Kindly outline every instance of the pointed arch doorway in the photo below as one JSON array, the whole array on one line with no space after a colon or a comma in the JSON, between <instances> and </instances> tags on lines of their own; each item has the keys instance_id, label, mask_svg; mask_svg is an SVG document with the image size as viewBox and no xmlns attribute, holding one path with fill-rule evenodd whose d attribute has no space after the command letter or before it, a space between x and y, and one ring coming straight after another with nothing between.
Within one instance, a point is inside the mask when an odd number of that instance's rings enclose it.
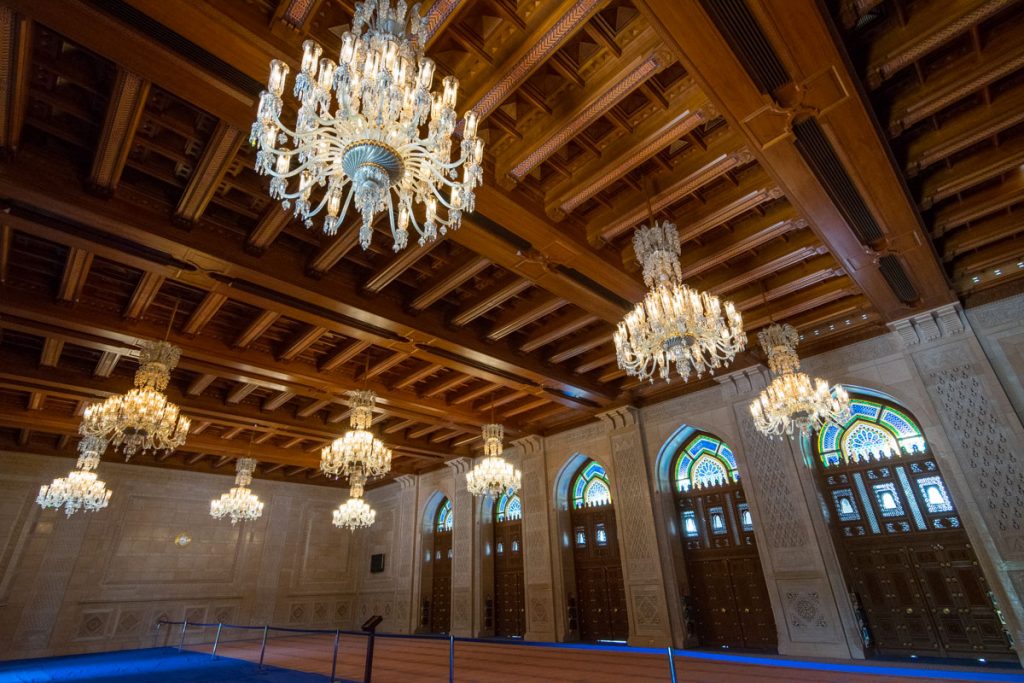
<instances>
[{"instance_id":1,"label":"pointed arch doorway","mask_svg":"<svg viewBox=\"0 0 1024 683\"><path fill-rule=\"evenodd\" d=\"M683 591L685 605L695 627L700 646L769 650L775 650L777 643L776 626L756 543L750 509L740 482L734 454L726 444L711 434L690 429L685 433L670 469L689 591Z\"/></svg>"},{"instance_id":2,"label":"pointed arch doorway","mask_svg":"<svg viewBox=\"0 0 1024 683\"><path fill-rule=\"evenodd\" d=\"M452 534L453 524L453 513L450 499L444 498L437 507L432 526L432 544L431 559L432 565L430 600L424 619L426 628L432 633L449 633L450 627L452 562L453 556Z\"/></svg>"},{"instance_id":3,"label":"pointed arch doorway","mask_svg":"<svg viewBox=\"0 0 1024 683\"><path fill-rule=\"evenodd\" d=\"M500 496L494 507L493 540L494 556L495 635L501 637L522 637L525 633L525 595L522 538L522 503L519 495L505 493Z\"/></svg>"},{"instance_id":4,"label":"pointed arch doorway","mask_svg":"<svg viewBox=\"0 0 1024 683\"><path fill-rule=\"evenodd\" d=\"M1015 661L985 579L954 502L916 419L892 400L848 387L851 398L851 418L842 425L826 425L811 441L829 525L869 651L876 656L1004 659Z\"/></svg>"}]
</instances>

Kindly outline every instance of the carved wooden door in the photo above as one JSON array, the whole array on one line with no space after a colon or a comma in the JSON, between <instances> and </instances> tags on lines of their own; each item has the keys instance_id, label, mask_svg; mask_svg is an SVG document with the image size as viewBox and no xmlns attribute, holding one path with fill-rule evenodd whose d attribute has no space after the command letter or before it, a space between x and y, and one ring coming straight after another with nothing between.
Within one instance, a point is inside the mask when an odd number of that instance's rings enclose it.
<instances>
[{"instance_id":1,"label":"carved wooden door","mask_svg":"<svg viewBox=\"0 0 1024 683\"><path fill-rule=\"evenodd\" d=\"M434 633L448 633L450 628L452 547L452 530L434 530L434 561L432 582L430 622L430 631Z\"/></svg>"},{"instance_id":2,"label":"carved wooden door","mask_svg":"<svg viewBox=\"0 0 1024 683\"><path fill-rule=\"evenodd\" d=\"M689 589L687 594L692 605L698 640L702 646L773 650L777 647L776 625L753 533L752 518L740 484L736 482L696 491L679 492L677 501L684 541L684 552Z\"/></svg>"},{"instance_id":3,"label":"carved wooden door","mask_svg":"<svg viewBox=\"0 0 1024 683\"><path fill-rule=\"evenodd\" d=\"M616 533L614 508L610 505L573 510L571 515L573 530L574 563L575 567L580 638L585 641L610 640L626 640L628 636L628 620L623 579Z\"/></svg>"},{"instance_id":4,"label":"carved wooden door","mask_svg":"<svg viewBox=\"0 0 1024 683\"><path fill-rule=\"evenodd\" d=\"M495 612L495 635L505 637L522 637L525 632L525 600L523 576L522 525L521 520L495 522L494 527Z\"/></svg>"}]
</instances>

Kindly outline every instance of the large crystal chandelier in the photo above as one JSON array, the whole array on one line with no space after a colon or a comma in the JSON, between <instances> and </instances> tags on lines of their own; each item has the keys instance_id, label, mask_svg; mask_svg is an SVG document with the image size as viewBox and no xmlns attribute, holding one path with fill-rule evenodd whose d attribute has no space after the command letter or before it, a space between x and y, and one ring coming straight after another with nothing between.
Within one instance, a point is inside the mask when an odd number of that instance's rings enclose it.
<instances>
[{"instance_id":1,"label":"large crystal chandelier","mask_svg":"<svg viewBox=\"0 0 1024 683\"><path fill-rule=\"evenodd\" d=\"M336 478L345 474L354 482L356 477L370 478L379 477L391 470L392 451L369 431L373 418L373 409L376 397L372 391L360 390L353 392L351 402L350 430L322 449L320 468L326 474Z\"/></svg>"},{"instance_id":2,"label":"large crystal chandelier","mask_svg":"<svg viewBox=\"0 0 1024 683\"><path fill-rule=\"evenodd\" d=\"M642 264L644 280L649 292L619 323L613 337L619 369L640 379L653 381L655 375L669 381L672 365L685 382L693 372L698 378L730 362L746 343L741 317L731 302L721 303L716 296L693 290L683 284L679 258L680 244L675 224L667 222L653 222L652 226L638 228L633 239L636 255Z\"/></svg>"},{"instance_id":3,"label":"large crystal chandelier","mask_svg":"<svg viewBox=\"0 0 1024 683\"><path fill-rule=\"evenodd\" d=\"M312 226L311 217L326 209L323 231L332 236L341 226L351 203L361 215L360 244L364 250L370 245L374 215L387 211L396 252L406 247L410 223L419 235L421 245L460 226L462 211L474 211L474 188L482 182L483 142L477 136L478 115L471 111L466 116L457 160L451 161L458 80L451 75L443 79L441 92L432 92L435 64L423 54L425 19L418 14L418 4L408 11L405 0L393 7L390 0L356 2L352 28L343 34L338 62L322 56L322 46L309 39L303 45L302 63L292 90L298 108L294 131L280 121L289 67L283 61L272 60L267 90L261 93L257 120L253 125L249 142L258 147L256 171L271 176L270 195L303 219L307 228ZM459 166L463 167L462 182L457 180ZM413 205L424 205L418 217ZM446 209L447 219L439 214L439 206ZM297 177L298 181L289 190L289 180ZM316 197L313 189L324 188Z\"/></svg>"},{"instance_id":4,"label":"large crystal chandelier","mask_svg":"<svg viewBox=\"0 0 1024 683\"><path fill-rule=\"evenodd\" d=\"M94 404L86 409L82 426L83 434L105 438L128 459L138 451L161 450L170 452L185 442L190 425L190 418L180 415L178 406L168 400L164 393L170 378L170 372L176 367L181 355L180 349L166 341L147 341L140 344L140 366L135 375L134 388L124 394L108 397L102 404Z\"/></svg>"},{"instance_id":5,"label":"large crystal chandelier","mask_svg":"<svg viewBox=\"0 0 1024 683\"><path fill-rule=\"evenodd\" d=\"M467 491L476 496L490 496L495 498L506 492L512 494L521 487L521 472L501 456L503 449L502 441L504 428L499 424L487 424L482 427L485 457L467 473Z\"/></svg>"},{"instance_id":6,"label":"large crystal chandelier","mask_svg":"<svg viewBox=\"0 0 1024 683\"><path fill-rule=\"evenodd\" d=\"M249 521L259 519L263 513L264 504L248 487L252 480L252 476L258 461L250 457L245 457L237 459L236 468L235 486L231 488L229 492L222 494L219 499L211 501L210 510L211 516L217 519L229 517L233 525L240 521Z\"/></svg>"},{"instance_id":7,"label":"large crystal chandelier","mask_svg":"<svg viewBox=\"0 0 1024 683\"><path fill-rule=\"evenodd\" d=\"M337 527L352 530L371 526L375 520L376 512L362 499L365 483L365 476L356 474L350 478L350 498L340 505L333 513L333 525Z\"/></svg>"},{"instance_id":8,"label":"large crystal chandelier","mask_svg":"<svg viewBox=\"0 0 1024 683\"><path fill-rule=\"evenodd\" d=\"M69 517L79 510L88 511L97 511L107 507L111 496L111 491L107 490L103 481L98 479L97 474L93 471L99 464L101 456L108 443L103 439L92 436L83 436L78 445L79 456L75 468L66 477L54 479L51 484L41 486L36 501L42 508L64 509L65 514Z\"/></svg>"},{"instance_id":9,"label":"large crystal chandelier","mask_svg":"<svg viewBox=\"0 0 1024 683\"><path fill-rule=\"evenodd\" d=\"M772 381L750 405L755 427L768 436L792 435L797 431L804 435L821 428L828 420L840 424L845 423L850 417L849 397L843 387L830 388L826 380L818 378L812 379L805 373L800 371L800 361L795 349L799 339L797 330L790 325L774 324L758 333L758 338L768 358L769 367L773 375Z\"/></svg>"}]
</instances>

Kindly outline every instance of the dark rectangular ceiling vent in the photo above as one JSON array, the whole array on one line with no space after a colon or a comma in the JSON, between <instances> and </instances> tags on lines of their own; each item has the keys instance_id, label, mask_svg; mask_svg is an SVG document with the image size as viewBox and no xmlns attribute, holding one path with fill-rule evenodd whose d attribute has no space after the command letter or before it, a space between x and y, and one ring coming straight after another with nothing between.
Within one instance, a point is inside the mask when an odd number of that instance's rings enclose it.
<instances>
[{"instance_id":1,"label":"dark rectangular ceiling vent","mask_svg":"<svg viewBox=\"0 0 1024 683\"><path fill-rule=\"evenodd\" d=\"M573 268L562 265L556 265L555 270L566 277L589 290L618 305L625 310L632 308L633 304L621 297L602 285Z\"/></svg>"},{"instance_id":2,"label":"dark rectangular ceiling vent","mask_svg":"<svg viewBox=\"0 0 1024 683\"><path fill-rule=\"evenodd\" d=\"M227 83L252 96L257 96L263 88L263 84L184 37L158 22L122 0L91 0L92 5L128 25L184 58L216 76Z\"/></svg>"},{"instance_id":3,"label":"dark rectangular ceiling vent","mask_svg":"<svg viewBox=\"0 0 1024 683\"><path fill-rule=\"evenodd\" d=\"M761 92L770 95L791 81L790 76L744 0L702 0L702 4L737 56L745 69Z\"/></svg>"},{"instance_id":4,"label":"dark rectangular ceiling vent","mask_svg":"<svg viewBox=\"0 0 1024 683\"><path fill-rule=\"evenodd\" d=\"M470 220L471 220L493 236L502 240L517 249L520 253L524 254L532 250L533 246L529 241L523 239L494 221L490 219L478 212L470 213Z\"/></svg>"},{"instance_id":5,"label":"dark rectangular ceiling vent","mask_svg":"<svg viewBox=\"0 0 1024 683\"><path fill-rule=\"evenodd\" d=\"M443 357L452 361L470 366L485 372L493 374L524 385L533 386L539 386L538 383L532 380L497 368L485 363L479 362L462 355L437 346L423 343L417 343L415 347L430 354Z\"/></svg>"},{"instance_id":6,"label":"dark rectangular ceiling vent","mask_svg":"<svg viewBox=\"0 0 1024 683\"><path fill-rule=\"evenodd\" d=\"M897 257L893 255L885 255L879 261L879 267L883 276L894 293L900 301L906 304L916 303L920 298L918 291L908 276L903 266Z\"/></svg>"},{"instance_id":7,"label":"dark rectangular ceiling vent","mask_svg":"<svg viewBox=\"0 0 1024 683\"><path fill-rule=\"evenodd\" d=\"M797 148L857 236L863 245L869 245L883 238L884 234L849 175L817 121L812 118L792 125Z\"/></svg>"}]
</instances>

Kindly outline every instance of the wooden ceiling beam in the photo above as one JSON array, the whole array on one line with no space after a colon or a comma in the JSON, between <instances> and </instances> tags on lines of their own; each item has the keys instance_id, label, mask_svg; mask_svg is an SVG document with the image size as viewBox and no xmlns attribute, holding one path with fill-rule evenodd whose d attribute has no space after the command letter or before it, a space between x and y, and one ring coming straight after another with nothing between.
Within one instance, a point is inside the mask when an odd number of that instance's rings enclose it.
<instances>
[{"instance_id":1,"label":"wooden ceiling beam","mask_svg":"<svg viewBox=\"0 0 1024 683\"><path fill-rule=\"evenodd\" d=\"M234 347L243 349L247 348L272 326L280 317L280 313L270 310L263 310L256 317L234 341Z\"/></svg>"},{"instance_id":2,"label":"wooden ceiling beam","mask_svg":"<svg viewBox=\"0 0 1024 683\"><path fill-rule=\"evenodd\" d=\"M199 396L217 379L217 375L211 374L199 374L188 386L185 393L189 396Z\"/></svg>"},{"instance_id":3,"label":"wooden ceiling beam","mask_svg":"<svg viewBox=\"0 0 1024 683\"><path fill-rule=\"evenodd\" d=\"M443 365L438 363L426 363L420 368L407 374L392 386L397 389L405 389L414 385L445 369Z\"/></svg>"},{"instance_id":4,"label":"wooden ceiling beam","mask_svg":"<svg viewBox=\"0 0 1024 683\"><path fill-rule=\"evenodd\" d=\"M692 250L687 250L682 254L681 265L684 279L694 277L785 235L807 227L807 222L797 216L795 209L787 202L771 209L763 215L754 216L739 223L727 235Z\"/></svg>"},{"instance_id":5,"label":"wooden ceiling beam","mask_svg":"<svg viewBox=\"0 0 1024 683\"><path fill-rule=\"evenodd\" d=\"M432 305L485 269L491 264L490 260L482 256L471 255L448 270L431 284L427 285L425 289L411 302L410 307L414 310L422 310Z\"/></svg>"},{"instance_id":6,"label":"wooden ceiling beam","mask_svg":"<svg viewBox=\"0 0 1024 683\"><path fill-rule=\"evenodd\" d=\"M811 230L802 230L795 233L785 242L780 242L765 249L754 257L736 264L727 270L713 272L701 280L699 288L721 296L738 288L795 265L800 262L828 252L827 248L822 245Z\"/></svg>"},{"instance_id":7,"label":"wooden ceiling beam","mask_svg":"<svg viewBox=\"0 0 1024 683\"><path fill-rule=\"evenodd\" d=\"M472 302L466 303L458 313L452 318L452 324L460 327L465 325L510 299L521 294L534 285L531 281L519 278L515 278L510 281L496 286Z\"/></svg>"},{"instance_id":8,"label":"wooden ceiling beam","mask_svg":"<svg viewBox=\"0 0 1024 683\"><path fill-rule=\"evenodd\" d=\"M452 397L449 403L452 405L460 405L466 403L472 402L481 397L494 392L501 388L498 384L484 381L476 386L463 391Z\"/></svg>"},{"instance_id":9,"label":"wooden ceiling beam","mask_svg":"<svg viewBox=\"0 0 1024 683\"><path fill-rule=\"evenodd\" d=\"M844 271L838 267L833 257L829 254L822 254L760 280L734 292L729 297L739 311L744 312L827 280L845 275Z\"/></svg>"},{"instance_id":10,"label":"wooden ceiling beam","mask_svg":"<svg viewBox=\"0 0 1024 683\"><path fill-rule=\"evenodd\" d=\"M374 378L380 375L408 359L411 353L403 351L394 351L387 357L373 364L364 372L360 373L358 379L361 381Z\"/></svg>"},{"instance_id":11,"label":"wooden ceiling beam","mask_svg":"<svg viewBox=\"0 0 1024 683\"><path fill-rule=\"evenodd\" d=\"M278 356L278 360L287 361L293 360L307 350L321 338L327 332L327 328L314 325L308 325L306 329L294 336L288 344L281 352Z\"/></svg>"},{"instance_id":12,"label":"wooden ceiling beam","mask_svg":"<svg viewBox=\"0 0 1024 683\"><path fill-rule=\"evenodd\" d=\"M296 396L295 392L287 391L278 391L272 396L265 398L262 403L261 407L263 411L272 411L276 410Z\"/></svg>"},{"instance_id":13,"label":"wooden ceiling beam","mask_svg":"<svg viewBox=\"0 0 1024 683\"><path fill-rule=\"evenodd\" d=\"M241 426L234 426L224 431L220 436L220 438L228 440L236 438L239 435L246 429Z\"/></svg>"},{"instance_id":14,"label":"wooden ceiling beam","mask_svg":"<svg viewBox=\"0 0 1024 683\"><path fill-rule=\"evenodd\" d=\"M6 284L8 278L10 259L11 246L13 241L13 229L11 225L0 219L0 284Z\"/></svg>"},{"instance_id":15,"label":"wooden ceiling beam","mask_svg":"<svg viewBox=\"0 0 1024 683\"><path fill-rule=\"evenodd\" d=\"M784 320L834 301L858 294L859 290L854 282L846 277L831 279L750 311L745 317L745 328L749 333L771 323Z\"/></svg>"},{"instance_id":16,"label":"wooden ceiling beam","mask_svg":"<svg viewBox=\"0 0 1024 683\"><path fill-rule=\"evenodd\" d=\"M572 177L553 186L545 195L545 211L553 220L560 220L591 198L651 158L661 150L682 138L696 127L714 118L715 113L704 94L695 84L691 84L673 102L673 106L666 110L652 115L639 124L631 135L622 136L602 150L604 158L589 161L572 173ZM608 159L615 160L610 165Z\"/></svg>"},{"instance_id":17,"label":"wooden ceiling beam","mask_svg":"<svg viewBox=\"0 0 1024 683\"><path fill-rule=\"evenodd\" d=\"M314 400L296 412L297 417L308 418L321 410L328 407L334 403L335 399L333 397L329 397L318 400Z\"/></svg>"},{"instance_id":18,"label":"wooden ceiling beam","mask_svg":"<svg viewBox=\"0 0 1024 683\"><path fill-rule=\"evenodd\" d=\"M574 372L581 373L586 373L606 366L616 361L616 354L614 350L610 351L605 350L589 357L590 358L574 368Z\"/></svg>"},{"instance_id":19,"label":"wooden ceiling beam","mask_svg":"<svg viewBox=\"0 0 1024 683\"><path fill-rule=\"evenodd\" d=\"M32 23L28 17L19 13L11 6L0 7L0 64L4 67L0 74L0 148L9 156L14 156L20 143L25 117L28 107L28 97L32 74L31 67Z\"/></svg>"},{"instance_id":20,"label":"wooden ceiling beam","mask_svg":"<svg viewBox=\"0 0 1024 683\"><path fill-rule=\"evenodd\" d=\"M45 336L43 347L39 359L39 366L52 368L58 365L64 346L64 341L53 337Z\"/></svg>"},{"instance_id":21,"label":"wooden ceiling beam","mask_svg":"<svg viewBox=\"0 0 1024 683\"><path fill-rule=\"evenodd\" d=\"M414 439L426 436L440 429L444 426L440 424L430 424L409 432L409 437Z\"/></svg>"},{"instance_id":22,"label":"wooden ceiling beam","mask_svg":"<svg viewBox=\"0 0 1024 683\"><path fill-rule=\"evenodd\" d=\"M246 239L246 250L254 254L262 254L277 238L292 220L293 216L290 211L284 210L280 203L275 201L270 205Z\"/></svg>"},{"instance_id":23,"label":"wooden ceiling beam","mask_svg":"<svg viewBox=\"0 0 1024 683\"><path fill-rule=\"evenodd\" d=\"M502 314L492 327L487 337L495 341L503 338L517 331L535 321L557 311L569 303L566 300L553 295L543 294L544 295L525 298Z\"/></svg>"},{"instance_id":24,"label":"wooden ceiling beam","mask_svg":"<svg viewBox=\"0 0 1024 683\"><path fill-rule=\"evenodd\" d=\"M445 393L471 380L471 376L465 373L457 371L452 371L447 374L437 379L432 382L420 392L420 395L426 398L432 398Z\"/></svg>"},{"instance_id":25,"label":"wooden ceiling beam","mask_svg":"<svg viewBox=\"0 0 1024 683\"><path fill-rule=\"evenodd\" d=\"M506 418L514 417L531 411L542 406L552 403L548 399L542 398L538 398L525 402L522 404L503 411L502 415Z\"/></svg>"},{"instance_id":26,"label":"wooden ceiling beam","mask_svg":"<svg viewBox=\"0 0 1024 683\"><path fill-rule=\"evenodd\" d=\"M440 240L435 239L422 245L412 244L397 254L386 264L376 270L374 274L363 286L363 291L374 294L380 293L386 286L397 279L407 270L437 246Z\"/></svg>"},{"instance_id":27,"label":"wooden ceiling beam","mask_svg":"<svg viewBox=\"0 0 1024 683\"><path fill-rule=\"evenodd\" d=\"M588 313L579 313L574 311L568 313L557 320L549 322L544 329L539 330L520 346L520 350L527 352L532 352L546 345L571 334L598 321L598 316Z\"/></svg>"},{"instance_id":28,"label":"wooden ceiling beam","mask_svg":"<svg viewBox=\"0 0 1024 683\"><path fill-rule=\"evenodd\" d=\"M429 439L431 443L441 443L446 442L459 435L464 433L464 430L460 429L451 429L453 430L440 431L432 435Z\"/></svg>"},{"instance_id":29,"label":"wooden ceiling beam","mask_svg":"<svg viewBox=\"0 0 1024 683\"><path fill-rule=\"evenodd\" d=\"M70 304L77 303L90 270L94 255L84 249L72 248L69 252L66 260L60 285L58 289L57 299L62 302Z\"/></svg>"},{"instance_id":30,"label":"wooden ceiling beam","mask_svg":"<svg viewBox=\"0 0 1024 683\"><path fill-rule=\"evenodd\" d=\"M139 320L143 317L166 280L163 275L150 271L145 271L135 288L128 304L122 316L129 321Z\"/></svg>"},{"instance_id":31,"label":"wooden ceiling beam","mask_svg":"<svg viewBox=\"0 0 1024 683\"><path fill-rule=\"evenodd\" d=\"M1000 145L984 148L979 152L960 158L928 175L922 180L919 203L922 209L929 209L936 203L954 196L980 184L1024 166L1024 137L1018 137L1008 141L1002 141Z\"/></svg>"},{"instance_id":32,"label":"wooden ceiling beam","mask_svg":"<svg viewBox=\"0 0 1024 683\"><path fill-rule=\"evenodd\" d=\"M660 41L653 29L646 29L629 41L621 57L607 60L594 72L588 74L585 86L560 98L543 125L526 134L522 142L502 150L496 163L495 176L508 187L512 187L570 140L576 137L646 80L666 67L674 60L666 50L660 48Z\"/></svg>"},{"instance_id":33,"label":"wooden ceiling beam","mask_svg":"<svg viewBox=\"0 0 1024 683\"><path fill-rule=\"evenodd\" d=\"M936 211L932 223L932 236L939 237L948 232L997 213L1024 201L1024 169L1018 168L1006 175L998 185L991 186L970 195L958 203L946 206Z\"/></svg>"},{"instance_id":34,"label":"wooden ceiling beam","mask_svg":"<svg viewBox=\"0 0 1024 683\"><path fill-rule=\"evenodd\" d=\"M229 404L235 404L239 403L260 387L257 383L238 382L235 386L228 394L225 400Z\"/></svg>"},{"instance_id":35,"label":"wooden ceiling beam","mask_svg":"<svg viewBox=\"0 0 1024 683\"><path fill-rule=\"evenodd\" d=\"M243 133L238 129L220 120L204 149L201 156L192 173L174 212L175 219L184 223L191 224L198 221L212 198L219 189L224 177L232 163L243 140Z\"/></svg>"},{"instance_id":36,"label":"wooden ceiling beam","mask_svg":"<svg viewBox=\"0 0 1024 683\"><path fill-rule=\"evenodd\" d=\"M484 411L489 411L530 395L526 392L518 390L512 391L485 402L478 406L479 410Z\"/></svg>"},{"instance_id":37,"label":"wooden ceiling beam","mask_svg":"<svg viewBox=\"0 0 1024 683\"><path fill-rule=\"evenodd\" d=\"M716 136L716 141L706 150L688 155L669 172L655 175L647 188L639 192L623 193L610 208L594 212L587 222L588 241L595 246L607 242L646 220L649 211L657 214L664 211L730 172L750 162L753 157L742 148L736 136L729 134Z\"/></svg>"},{"instance_id":38,"label":"wooden ceiling beam","mask_svg":"<svg viewBox=\"0 0 1024 683\"><path fill-rule=\"evenodd\" d=\"M227 301L227 296L223 294L214 292L209 292L195 309L185 324L182 329L182 333L189 336L194 336L201 333L205 327Z\"/></svg>"},{"instance_id":39,"label":"wooden ceiling beam","mask_svg":"<svg viewBox=\"0 0 1024 683\"><path fill-rule=\"evenodd\" d=\"M1016 211L1006 213L973 223L969 229L958 231L945 239L942 244L943 259L948 262L971 251L1023 232L1024 232L1024 211Z\"/></svg>"},{"instance_id":40,"label":"wooden ceiling beam","mask_svg":"<svg viewBox=\"0 0 1024 683\"><path fill-rule=\"evenodd\" d=\"M385 434L392 434L403 431L418 423L416 420L399 420L392 424L387 426L383 430Z\"/></svg>"},{"instance_id":41,"label":"wooden ceiling beam","mask_svg":"<svg viewBox=\"0 0 1024 683\"><path fill-rule=\"evenodd\" d=\"M110 377L123 355L118 353L110 351L103 351L93 371L94 377L106 378Z\"/></svg>"},{"instance_id":42,"label":"wooden ceiling beam","mask_svg":"<svg viewBox=\"0 0 1024 683\"><path fill-rule=\"evenodd\" d=\"M930 245L915 206L910 203L903 179L892 165L891 156L858 89L847 60L818 4L810 0L802 0L778 4L755 0L748 2L750 11L782 65L789 82L770 95L778 107L788 107L793 116L776 116L766 104L766 97L702 3L660 3L638 0L638 9L653 22L686 69L714 99L730 127L743 134L749 150L778 185L887 321L905 317L909 312L883 276L877 262L879 249L898 257L919 297L913 310L929 309L952 301L954 296ZM785 87L817 91L815 109L808 112L833 150L821 153L838 158L842 174L882 236L868 245L860 240L863 228L839 200L834 200L825 182L833 183L809 164L824 162L807 150L814 140L799 141L797 123L804 123L796 113L797 103L788 103ZM828 81L819 80L822 73L829 73Z\"/></svg>"},{"instance_id":43,"label":"wooden ceiling beam","mask_svg":"<svg viewBox=\"0 0 1024 683\"><path fill-rule=\"evenodd\" d=\"M89 187L99 193L109 195L116 190L148 98L150 85L148 81L120 66L117 71L88 180Z\"/></svg>"},{"instance_id":44,"label":"wooden ceiling beam","mask_svg":"<svg viewBox=\"0 0 1024 683\"><path fill-rule=\"evenodd\" d=\"M570 340L560 346L549 358L550 362L555 363L562 363L601 345L610 342L612 338L610 330L606 331L596 331L585 338L581 339Z\"/></svg>"},{"instance_id":45,"label":"wooden ceiling beam","mask_svg":"<svg viewBox=\"0 0 1024 683\"><path fill-rule=\"evenodd\" d=\"M372 345L369 341L356 340L339 347L321 360L318 364L318 369L322 372L331 371L343 365L354 358Z\"/></svg>"},{"instance_id":46,"label":"wooden ceiling beam","mask_svg":"<svg viewBox=\"0 0 1024 683\"><path fill-rule=\"evenodd\" d=\"M939 3L925 5L916 9L905 24L891 22L890 27L873 42L868 52L866 77L869 87L876 88L897 72L962 34L1010 4L1012 0L963 0L949 5Z\"/></svg>"}]
</instances>

